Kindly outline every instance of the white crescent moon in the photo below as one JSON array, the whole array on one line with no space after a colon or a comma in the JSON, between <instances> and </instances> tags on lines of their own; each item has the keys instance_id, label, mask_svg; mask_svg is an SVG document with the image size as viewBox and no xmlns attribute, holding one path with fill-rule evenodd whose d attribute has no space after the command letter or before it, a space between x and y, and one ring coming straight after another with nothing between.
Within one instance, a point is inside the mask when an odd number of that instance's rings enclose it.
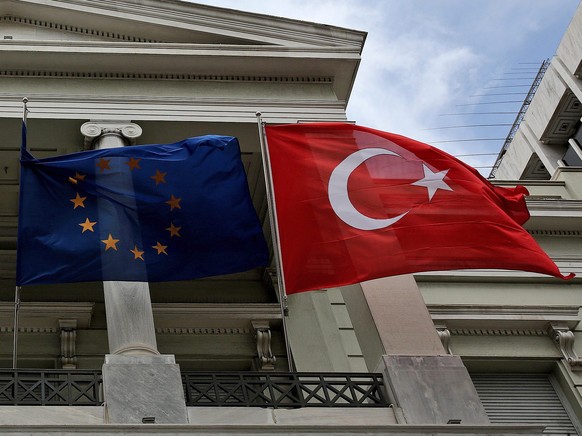
<instances>
[{"instance_id":1,"label":"white crescent moon","mask_svg":"<svg viewBox=\"0 0 582 436\"><path fill-rule=\"evenodd\" d=\"M330 177L328 185L328 197L333 210L340 219L350 226L362 230L375 230L391 226L405 216L409 211L397 216L383 219L371 218L361 213L354 207L349 198L348 189L348 179L352 172L360 165L368 159L381 155L390 155L402 157L396 153L382 148L368 148L354 152L341 162L333 171Z\"/></svg>"}]
</instances>

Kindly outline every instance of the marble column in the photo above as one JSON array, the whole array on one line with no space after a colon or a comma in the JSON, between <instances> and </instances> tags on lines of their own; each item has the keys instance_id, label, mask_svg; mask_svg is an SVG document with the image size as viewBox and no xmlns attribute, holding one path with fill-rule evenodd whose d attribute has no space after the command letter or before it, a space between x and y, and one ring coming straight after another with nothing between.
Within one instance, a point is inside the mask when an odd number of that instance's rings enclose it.
<instances>
[{"instance_id":1,"label":"marble column","mask_svg":"<svg viewBox=\"0 0 582 436\"><path fill-rule=\"evenodd\" d=\"M135 355L158 355L152 308L148 282L121 282L103 281L109 345L110 354ZM106 149L126 146L140 136L143 130L135 123L122 123L90 122L82 125L81 130L86 139L86 144L95 149Z\"/></svg>"},{"instance_id":2,"label":"marble column","mask_svg":"<svg viewBox=\"0 0 582 436\"><path fill-rule=\"evenodd\" d=\"M104 419L106 423L117 424L138 424L147 423L170 424L186 424L188 420L180 371L173 355L160 355L157 348L153 315L148 283L140 282L125 282L105 281L103 284L110 354L105 356L105 363L103 367L103 392L105 403ZM136 124L128 122L123 123L99 121L84 123L80 130L84 135L86 148L105 149L128 146L141 134L141 128ZM129 179L122 183L132 183Z\"/></svg>"},{"instance_id":3,"label":"marble column","mask_svg":"<svg viewBox=\"0 0 582 436\"><path fill-rule=\"evenodd\" d=\"M445 424L455 422L472 425L487 425L489 421L468 372L459 356L450 355L443 345L418 287L412 274L369 281L344 288L342 292L368 367L371 371L383 373L387 393L401 424Z\"/></svg>"}]
</instances>

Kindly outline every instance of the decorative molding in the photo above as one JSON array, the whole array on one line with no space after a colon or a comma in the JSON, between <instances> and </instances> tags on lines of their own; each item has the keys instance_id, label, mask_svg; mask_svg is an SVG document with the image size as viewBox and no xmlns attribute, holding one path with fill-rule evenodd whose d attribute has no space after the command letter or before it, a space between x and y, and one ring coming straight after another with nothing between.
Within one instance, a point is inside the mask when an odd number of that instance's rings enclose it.
<instances>
[{"instance_id":1,"label":"decorative molding","mask_svg":"<svg viewBox=\"0 0 582 436\"><path fill-rule=\"evenodd\" d=\"M548 123L546 128L539 139L543 144L562 144L567 143L569 138L573 137L576 132L577 125L582 115L582 104L571 90L567 89L559 101L554 114Z\"/></svg>"},{"instance_id":2,"label":"decorative molding","mask_svg":"<svg viewBox=\"0 0 582 436\"><path fill-rule=\"evenodd\" d=\"M48 29L60 30L68 32L111 39L113 40L137 42L158 43L162 41L151 40L128 35L121 34L101 31L102 30L84 28L80 27L67 25L58 23L15 16L6 15L0 17L0 21L23 24L38 27L42 27Z\"/></svg>"},{"instance_id":3,"label":"decorative molding","mask_svg":"<svg viewBox=\"0 0 582 436\"><path fill-rule=\"evenodd\" d=\"M60 319L59 324L61 336L61 357L60 355L61 367L64 369L76 369L77 367L76 347L77 327L77 319Z\"/></svg>"},{"instance_id":4,"label":"decorative molding","mask_svg":"<svg viewBox=\"0 0 582 436\"><path fill-rule=\"evenodd\" d=\"M77 324L77 328L85 329L90 326L94 307L94 303L72 302L45 302L41 303L31 302L24 302L20 304L19 317L19 331L29 333L52 333L60 331L59 320L64 319L76 320ZM0 332L4 332L13 331L13 321L14 303L4 302L0 302Z\"/></svg>"},{"instance_id":5,"label":"decorative molding","mask_svg":"<svg viewBox=\"0 0 582 436\"><path fill-rule=\"evenodd\" d=\"M450 345L451 331L446 327L447 326L443 324L441 325L435 325L437 332L438 335L445 350L448 354L453 354L451 350Z\"/></svg>"},{"instance_id":6,"label":"decorative molding","mask_svg":"<svg viewBox=\"0 0 582 436\"><path fill-rule=\"evenodd\" d=\"M548 333L555 342L563 357L570 366L572 370L576 370L578 371L582 370L582 359L578 356L574 350L575 334L566 326L552 323L548 328Z\"/></svg>"},{"instance_id":7,"label":"decorative molding","mask_svg":"<svg viewBox=\"0 0 582 436\"><path fill-rule=\"evenodd\" d=\"M451 305L429 304L427 307L435 324L436 328L443 326L449 330L452 335L491 336L546 336L549 324L560 325L572 330L577 326L580 321L579 312L580 306L576 305L532 306L475 305Z\"/></svg>"},{"instance_id":8,"label":"decorative molding","mask_svg":"<svg viewBox=\"0 0 582 436\"><path fill-rule=\"evenodd\" d=\"M163 334L174 334L179 335L183 334L192 335L247 335L251 333L251 329L239 328L171 328L167 327L165 328L156 328L156 333Z\"/></svg>"},{"instance_id":9,"label":"decorative molding","mask_svg":"<svg viewBox=\"0 0 582 436\"><path fill-rule=\"evenodd\" d=\"M12 70L0 70L0 77L21 77L44 78L62 78L69 79L73 78L90 79L112 79L116 80L123 79L134 80L199 81L203 82L212 81L227 82L231 81L242 82L265 82L288 83L333 83L333 77L305 76L300 77L241 75L210 75L188 74L167 74L145 73L102 72L46 71Z\"/></svg>"},{"instance_id":10,"label":"decorative molding","mask_svg":"<svg viewBox=\"0 0 582 436\"><path fill-rule=\"evenodd\" d=\"M527 231L532 235L556 236L567 237L578 237L582 236L582 231L576 230L546 230L533 229Z\"/></svg>"},{"instance_id":11,"label":"decorative molding","mask_svg":"<svg viewBox=\"0 0 582 436\"><path fill-rule=\"evenodd\" d=\"M546 336L547 334L546 330L528 329L476 329L467 328L463 329L450 329L449 331L452 335L459 336Z\"/></svg>"},{"instance_id":12,"label":"decorative molding","mask_svg":"<svg viewBox=\"0 0 582 436\"><path fill-rule=\"evenodd\" d=\"M142 33L150 29L150 22L158 25L154 36L160 38L164 35L170 35L174 32L198 32L215 34L219 36L230 35L230 39L248 41L255 44L304 45L354 46L360 49L366 34L364 32L338 27L264 15L248 12L180 2L141 2L138 9L133 3L115 0L83 0L82 2L74 0L61 0L56 13L67 15L68 9L77 10L82 8L92 12L84 14L81 22L87 26L92 26L92 18L113 16L117 18L123 17L123 21L119 21L118 29L129 26L140 29ZM13 12L9 9L6 15Z\"/></svg>"},{"instance_id":13,"label":"decorative molding","mask_svg":"<svg viewBox=\"0 0 582 436\"><path fill-rule=\"evenodd\" d=\"M259 369L262 370L271 371L275 369L275 365L276 359L272 352L271 345L271 333L269 321L252 321L252 325L255 331L255 335L257 343L258 363Z\"/></svg>"},{"instance_id":14,"label":"decorative molding","mask_svg":"<svg viewBox=\"0 0 582 436\"><path fill-rule=\"evenodd\" d=\"M37 327L33 328L29 327L19 327L17 332L24 333L55 333L59 331L59 329L57 328L43 327ZM0 333L13 333L14 329L13 327L8 327L0 326Z\"/></svg>"},{"instance_id":15,"label":"decorative molding","mask_svg":"<svg viewBox=\"0 0 582 436\"><path fill-rule=\"evenodd\" d=\"M129 144L134 145L137 138L141 136L142 130L140 126L134 123L128 122L91 121L83 124L80 129L81 133L85 136L84 145L85 149L90 149L95 140L101 136L112 135L118 136L126 140Z\"/></svg>"},{"instance_id":16,"label":"decorative molding","mask_svg":"<svg viewBox=\"0 0 582 436\"><path fill-rule=\"evenodd\" d=\"M279 304L273 303L224 304L210 303L153 303L152 307L156 327L160 333L177 334L248 334L253 331L252 320L268 321L271 326L278 325L281 321L281 314Z\"/></svg>"}]
</instances>

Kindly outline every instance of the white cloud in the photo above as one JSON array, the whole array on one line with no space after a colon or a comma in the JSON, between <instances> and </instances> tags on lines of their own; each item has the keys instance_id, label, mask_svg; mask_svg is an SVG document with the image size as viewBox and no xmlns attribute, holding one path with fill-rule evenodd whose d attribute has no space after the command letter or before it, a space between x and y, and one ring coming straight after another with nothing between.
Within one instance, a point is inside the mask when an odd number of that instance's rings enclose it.
<instances>
[{"instance_id":1,"label":"white cloud","mask_svg":"<svg viewBox=\"0 0 582 436\"><path fill-rule=\"evenodd\" d=\"M538 67L542 60L552 56L580 0L495 0L479 1L457 0L329 0L316 2L305 0L287 0L275 2L260 0L201 0L200 3L339 26L368 32L361 65L348 108L348 117L360 124L409 136L428 142L469 138L505 138L510 127L425 130L431 127L442 127L458 125L512 123L515 116L478 115L474 116L442 116L447 113L487 111L519 111L520 104L506 105L458 106L480 101L470 95L493 93L488 87L501 85L499 79L513 68L522 66L519 62L536 62ZM461 142L441 146L454 154L498 152L503 140L478 143ZM465 159L475 166L493 165L495 156ZM498 100L512 100L521 98L499 96ZM481 102L496 101L490 97L481 97ZM509 90L499 87L498 94ZM527 72L527 77L533 77L534 72ZM531 83L532 79L521 81Z\"/></svg>"}]
</instances>

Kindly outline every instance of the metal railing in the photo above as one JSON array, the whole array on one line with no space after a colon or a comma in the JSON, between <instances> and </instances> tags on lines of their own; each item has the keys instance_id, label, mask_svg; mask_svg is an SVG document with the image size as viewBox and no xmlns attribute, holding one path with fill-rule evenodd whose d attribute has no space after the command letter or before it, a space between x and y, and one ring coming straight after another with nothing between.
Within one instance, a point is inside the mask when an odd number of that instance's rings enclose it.
<instances>
[{"instance_id":1,"label":"metal railing","mask_svg":"<svg viewBox=\"0 0 582 436\"><path fill-rule=\"evenodd\" d=\"M100 370L28 370L0 369L0 405L71 406L97 406L102 404L101 393L102 378Z\"/></svg>"},{"instance_id":2,"label":"metal railing","mask_svg":"<svg viewBox=\"0 0 582 436\"><path fill-rule=\"evenodd\" d=\"M285 408L316 407L388 407L389 404L384 394L381 374L359 373L301 373L291 372L263 373L256 372L216 373L182 372L182 376L187 406L211 406Z\"/></svg>"},{"instance_id":3,"label":"metal railing","mask_svg":"<svg viewBox=\"0 0 582 436\"><path fill-rule=\"evenodd\" d=\"M226 372L222 373L182 372L182 376L186 405L190 407L219 407L223 406L238 407L289 408L314 407L388 407L381 374L359 373L315 373L281 372L272 373L258 372ZM102 389L102 375L100 370L46 370L0 369L0 406L12 405L51 406L98 406L103 404Z\"/></svg>"}]
</instances>

